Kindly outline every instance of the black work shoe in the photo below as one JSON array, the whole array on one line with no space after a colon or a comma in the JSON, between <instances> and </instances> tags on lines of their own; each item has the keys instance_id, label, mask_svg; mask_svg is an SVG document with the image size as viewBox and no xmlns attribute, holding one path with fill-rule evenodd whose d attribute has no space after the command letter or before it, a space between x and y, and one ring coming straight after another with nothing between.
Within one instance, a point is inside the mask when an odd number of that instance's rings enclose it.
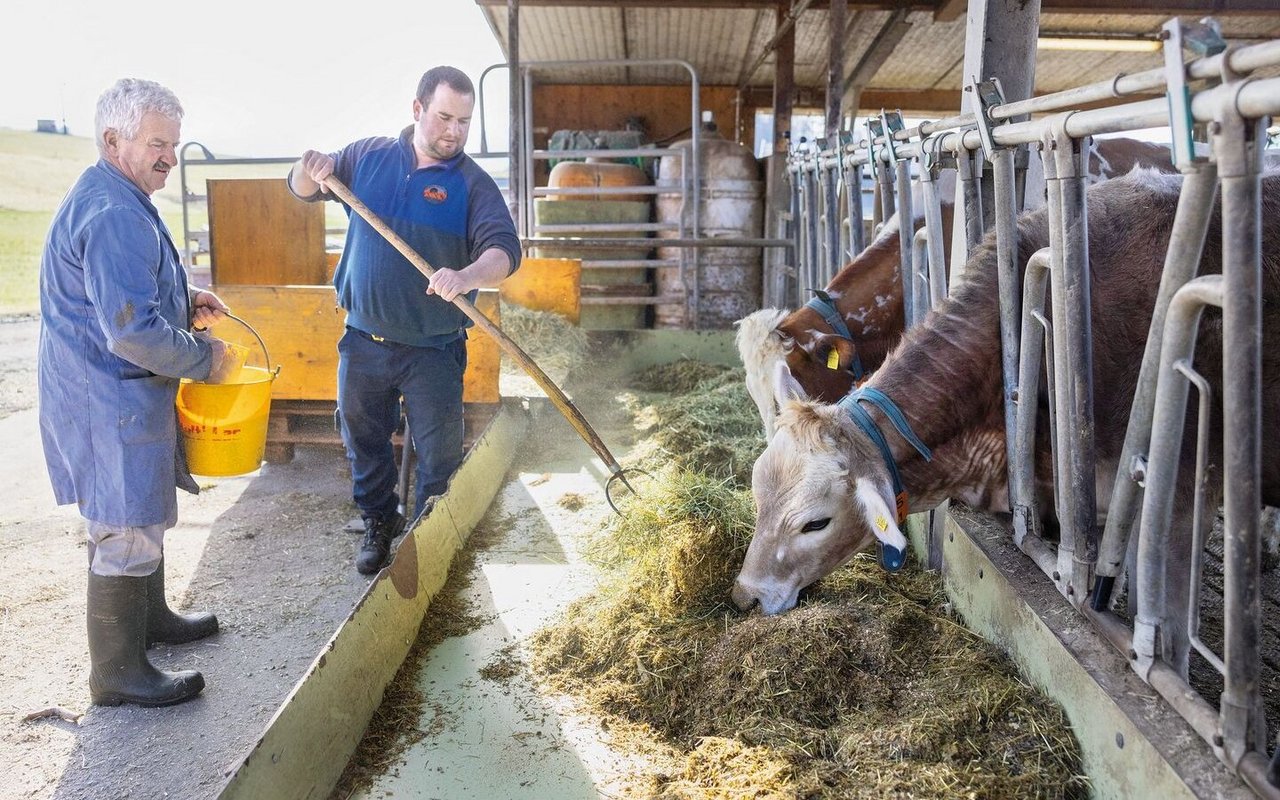
<instances>
[{"instance_id":1,"label":"black work shoe","mask_svg":"<svg viewBox=\"0 0 1280 800\"><path fill-rule=\"evenodd\" d=\"M405 518L396 511L386 518L364 517L365 535L357 553L356 562L357 570L364 575L374 574L384 566L389 555L392 540L401 534L405 527Z\"/></svg>"}]
</instances>

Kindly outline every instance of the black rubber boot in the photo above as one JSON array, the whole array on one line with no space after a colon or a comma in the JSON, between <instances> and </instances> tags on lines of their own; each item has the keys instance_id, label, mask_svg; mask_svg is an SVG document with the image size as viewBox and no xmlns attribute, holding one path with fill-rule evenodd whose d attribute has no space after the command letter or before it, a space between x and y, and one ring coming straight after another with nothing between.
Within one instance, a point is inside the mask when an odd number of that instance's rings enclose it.
<instances>
[{"instance_id":1,"label":"black rubber boot","mask_svg":"<svg viewBox=\"0 0 1280 800\"><path fill-rule=\"evenodd\" d=\"M157 669L147 659L145 648L147 601L147 577L101 576L91 572L88 576L87 622L91 669L89 683L92 703L112 707L126 702L148 707L177 704L195 697L204 687L204 677L197 671L165 672Z\"/></svg>"},{"instance_id":2,"label":"black rubber boot","mask_svg":"<svg viewBox=\"0 0 1280 800\"><path fill-rule=\"evenodd\" d=\"M164 586L164 561L163 556L157 569L147 579L147 609L146 648L150 647L157 643L182 644L210 636L217 632L219 628L216 616L208 611L189 614L178 614L170 609L166 601Z\"/></svg>"}]
</instances>

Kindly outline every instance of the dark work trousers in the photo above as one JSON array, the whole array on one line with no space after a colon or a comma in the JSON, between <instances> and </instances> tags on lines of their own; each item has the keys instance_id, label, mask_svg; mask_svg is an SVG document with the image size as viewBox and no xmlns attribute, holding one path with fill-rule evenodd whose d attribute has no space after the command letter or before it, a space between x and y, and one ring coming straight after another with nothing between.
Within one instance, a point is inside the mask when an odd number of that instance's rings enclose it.
<instances>
[{"instance_id":1,"label":"dark work trousers","mask_svg":"<svg viewBox=\"0 0 1280 800\"><path fill-rule=\"evenodd\" d=\"M462 393L467 356L464 337L441 347L420 347L375 340L371 335L349 327L339 342L338 405L342 436L351 465L354 500L364 517L384 518L395 512L400 500L395 492L398 477L391 437L399 421L399 401L402 395L417 457L414 518L419 516L429 496L444 493L449 479L462 460L464 428Z\"/></svg>"}]
</instances>

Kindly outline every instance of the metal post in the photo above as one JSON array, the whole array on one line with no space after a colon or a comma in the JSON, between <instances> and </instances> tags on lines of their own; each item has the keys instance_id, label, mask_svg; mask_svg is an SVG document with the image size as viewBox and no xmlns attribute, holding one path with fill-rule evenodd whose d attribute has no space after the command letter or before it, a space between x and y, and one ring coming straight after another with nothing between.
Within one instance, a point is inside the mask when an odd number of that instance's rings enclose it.
<instances>
[{"instance_id":1,"label":"metal post","mask_svg":"<svg viewBox=\"0 0 1280 800\"><path fill-rule=\"evenodd\" d=\"M909 161L901 160L894 165L896 172L896 186L899 232L900 268L904 294L904 312L906 319L914 319L924 310L915 308L913 302L910 308L905 307L908 299L912 297L912 238L914 230L914 213L912 203L911 178L909 168Z\"/></svg>"},{"instance_id":2,"label":"metal post","mask_svg":"<svg viewBox=\"0 0 1280 800\"><path fill-rule=\"evenodd\" d=\"M1052 332L1043 313L1051 259L1051 249L1043 248L1031 256L1026 267L1022 297L1020 346L1017 382L1011 398L1014 404L1015 421L1013 434L1010 438L1010 488L1015 544L1026 552L1025 541L1030 533L1035 540L1042 535L1035 488L1036 434L1038 407L1038 392L1042 354L1052 354ZM1054 561L1040 566L1052 575ZM1048 382L1053 386L1054 376L1049 369ZM998 233L1002 245L1007 241L1004 234ZM997 182L997 199L1001 194ZM1036 325L1044 325L1043 330L1038 330Z\"/></svg>"},{"instance_id":3,"label":"metal post","mask_svg":"<svg viewBox=\"0 0 1280 800\"><path fill-rule=\"evenodd\" d=\"M995 225L997 236L997 264L999 296L1007 462L1010 494L1014 494L1018 466L1015 460L1016 424L1016 398L1019 392L1018 368L1019 364L1019 319L1021 312L1021 286L1019 282L1017 212L1016 208L1013 151L1007 148L1000 148L992 155L993 165L995 212ZM1038 383L1027 385L1032 399L1036 396ZM1012 497L1010 508L1016 507Z\"/></svg>"},{"instance_id":4,"label":"metal post","mask_svg":"<svg viewBox=\"0 0 1280 800\"><path fill-rule=\"evenodd\" d=\"M525 158L522 133L528 125L524 115L528 106L522 101L524 97L520 80L519 32L519 0L508 0L507 54L508 58L509 112L510 116L508 153L509 175L508 198L513 207L511 211L521 236L529 236L532 230L528 223L528 212L525 208L523 163ZM483 118L481 124L482 140L485 134ZM480 109L483 115L483 101ZM482 150L486 144L482 141Z\"/></svg>"},{"instance_id":5,"label":"metal post","mask_svg":"<svg viewBox=\"0 0 1280 800\"><path fill-rule=\"evenodd\" d=\"M1189 387L1187 380L1175 371L1176 363L1191 359L1201 313L1205 304L1222 305L1224 279L1221 275L1200 276L1187 282L1173 296L1166 316L1155 397L1149 458L1139 532L1136 584L1137 612L1134 622L1133 667L1144 680L1148 681L1159 645L1164 660L1185 680L1187 676L1187 647L1184 616L1170 613L1168 598L1185 595L1185 586L1168 586L1167 569L1171 545L1170 528L1184 520L1175 521L1174 502ZM1181 637L1181 645L1172 646Z\"/></svg>"},{"instance_id":6,"label":"metal post","mask_svg":"<svg viewBox=\"0 0 1280 800\"><path fill-rule=\"evenodd\" d=\"M1068 478L1064 484L1074 496L1072 516L1064 520L1061 542L1070 546L1059 550L1059 565L1068 599L1076 606L1084 602L1091 583L1097 551L1095 459L1093 411L1091 311L1087 210L1085 187L1086 172L1082 167L1081 142L1061 135L1050 140L1056 143L1057 174L1062 198L1063 232L1063 273L1060 285L1063 291L1062 316L1054 316L1067 360L1061 361L1060 386L1069 381L1069 437L1058 437L1067 450Z\"/></svg>"},{"instance_id":7,"label":"metal post","mask_svg":"<svg viewBox=\"0 0 1280 800\"><path fill-rule=\"evenodd\" d=\"M1235 767L1250 749L1266 753L1266 729L1259 689L1260 663L1258 643L1261 633L1259 510L1261 506L1261 352L1262 334L1261 291L1261 149L1266 142L1265 120L1245 120L1235 110L1236 104L1223 103L1219 118L1209 124L1222 183L1223 291L1223 402L1225 455L1224 474L1224 648L1226 669L1224 689L1220 702L1225 762Z\"/></svg>"},{"instance_id":8,"label":"metal post","mask_svg":"<svg viewBox=\"0 0 1280 800\"><path fill-rule=\"evenodd\" d=\"M1115 577L1120 575L1136 515L1142 504L1142 489L1138 482L1143 476L1150 439L1158 368L1160 363L1163 331L1169 304L1175 292L1197 274L1217 188L1217 167L1210 162L1189 167L1182 185L1170 240L1165 257L1160 286L1149 330L1124 443L1118 464L1097 564L1098 580L1094 590L1093 606L1098 612L1107 610Z\"/></svg>"},{"instance_id":9,"label":"metal post","mask_svg":"<svg viewBox=\"0 0 1280 800\"><path fill-rule=\"evenodd\" d=\"M845 173L845 186L848 215L850 250L844 257L850 260L865 248L864 222L862 205L863 181L862 166L860 162L847 167Z\"/></svg>"},{"instance_id":10,"label":"metal post","mask_svg":"<svg viewBox=\"0 0 1280 800\"><path fill-rule=\"evenodd\" d=\"M843 265L841 242L840 208L838 179L834 167L825 167L821 165L821 158L814 157L822 174L825 178L824 187L825 191L823 207L826 224L826 239L827 257L823 264L822 286L826 286Z\"/></svg>"},{"instance_id":11,"label":"metal post","mask_svg":"<svg viewBox=\"0 0 1280 800\"><path fill-rule=\"evenodd\" d=\"M1074 439L1070 378L1065 374L1070 370L1064 320L1067 315L1065 306L1064 267L1065 236L1063 182L1058 176L1058 161L1055 150L1046 145L1042 153L1046 178L1050 235L1050 309L1055 332L1052 341L1052 359L1055 366L1049 392L1055 495L1055 506L1061 525L1061 536L1058 548L1058 566L1052 576L1060 592L1065 595L1068 576L1063 571L1070 570L1075 543L1073 522L1077 517L1075 493L1071 491L1069 445Z\"/></svg>"}]
</instances>

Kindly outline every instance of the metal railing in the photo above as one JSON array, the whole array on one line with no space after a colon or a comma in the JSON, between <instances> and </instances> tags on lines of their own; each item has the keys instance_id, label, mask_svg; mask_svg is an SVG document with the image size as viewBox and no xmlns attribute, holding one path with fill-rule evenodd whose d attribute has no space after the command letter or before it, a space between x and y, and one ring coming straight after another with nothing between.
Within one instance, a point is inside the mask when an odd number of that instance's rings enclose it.
<instances>
[{"instance_id":1,"label":"metal railing","mask_svg":"<svg viewBox=\"0 0 1280 800\"><path fill-rule=\"evenodd\" d=\"M1251 78L1251 72L1280 65L1280 40L1222 50L1205 25L1165 24L1166 67L1007 104L991 81L967 88L979 99L977 111L905 129L894 115L882 114L859 141L851 134L794 147L788 158L792 211L783 217L795 238L796 275L766 275L766 284L795 306L833 278L847 254L858 251L865 166L880 189L882 220L897 212L902 223L899 241L905 325L915 324L945 296L944 236L935 182L941 169L956 169L960 184L954 239L973 248L987 226L994 228L999 294L1006 439L1014 540L1075 608L1094 622L1143 678L1206 740L1216 756L1260 796L1280 799L1278 766L1270 762L1260 681L1261 342L1261 228L1280 221L1262 218L1260 175L1266 116L1280 113L1280 78ZM1184 177L1129 421L1103 530L1095 519L1095 457L1086 193L1088 137L1171 124L1174 160ZM1201 561L1175 569L1174 547L1202 547L1207 510L1208 377L1220 383L1224 407L1224 631L1221 654L1199 637ZM1050 245L1022 265L1018 258L1016 157L1029 146L1039 150L1045 172ZM1062 533L1057 543L1042 539L1035 490L1036 399L1043 369L1049 393L1054 502ZM1194 509L1173 508L1191 385L1198 389L1199 416ZM1200 312L1207 304L1222 308L1223 375L1200 376L1191 361ZM1214 202L1221 195L1223 274L1195 278ZM1222 676L1224 689L1215 708L1191 686L1186 662L1193 649ZM1138 541L1129 585L1138 610L1132 624L1109 609L1133 531ZM1197 156L1190 132L1201 124L1210 134L1211 156ZM1189 38L1213 53L1184 62L1183 42ZM980 209L978 186L992 181L995 209ZM1124 102L1127 95L1166 90L1166 99ZM1072 108L1104 100L1117 103L1086 112ZM912 184L917 184L924 209L914 214ZM1058 112L1032 121L1010 121L1032 112ZM966 253L952 253L954 282ZM924 217L921 233L913 235L915 217Z\"/></svg>"}]
</instances>

